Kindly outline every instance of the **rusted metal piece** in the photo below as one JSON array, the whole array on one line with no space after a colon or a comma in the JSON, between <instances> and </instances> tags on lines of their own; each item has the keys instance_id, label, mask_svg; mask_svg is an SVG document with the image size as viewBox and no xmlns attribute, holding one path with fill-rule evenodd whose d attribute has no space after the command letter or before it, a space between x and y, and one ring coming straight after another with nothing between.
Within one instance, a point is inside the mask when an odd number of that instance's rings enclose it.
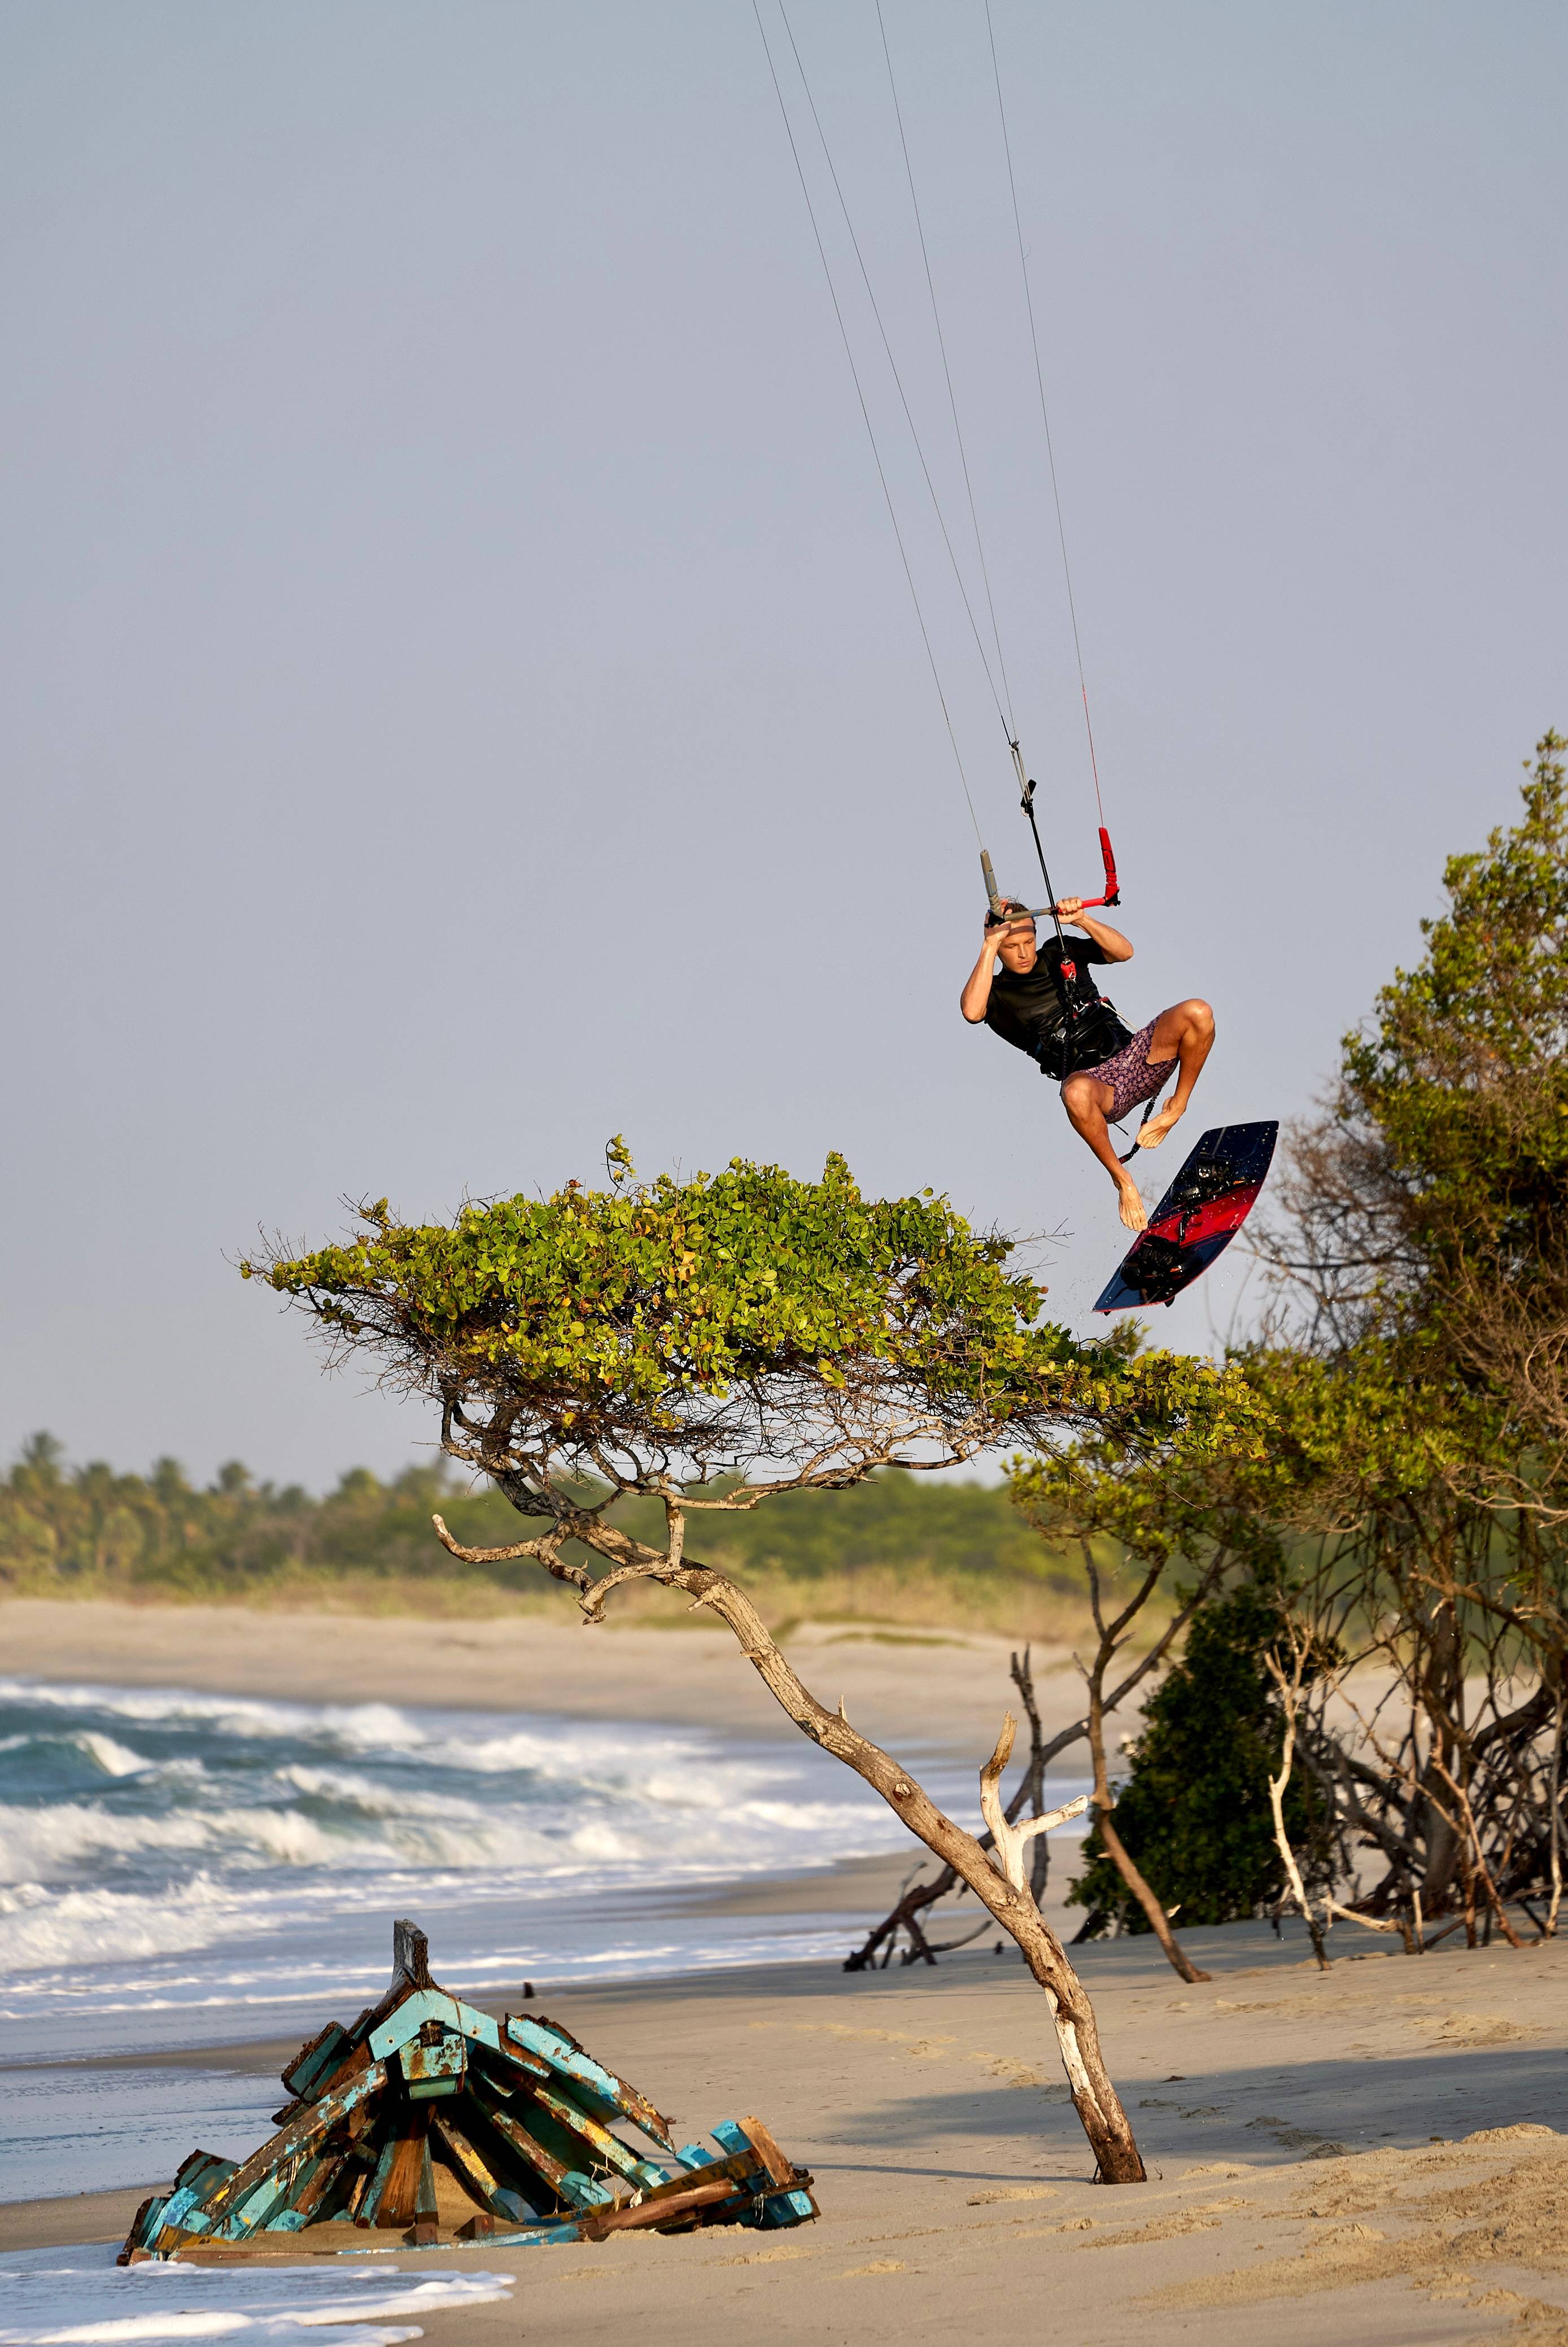
<instances>
[{"instance_id":1,"label":"rusted metal piece","mask_svg":"<svg viewBox=\"0 0 1568 2347\"><path fill-rule=\"evenodd\" d=\"M538 2014L507 2015L501 2024L445 1991L430 1975L425 1934L403 1919L395 1925L395 1972L387 1994L346 2029L333 2022L304 2045L282 2075L292 2099L276 2116L277 2132L242 2164L194 2151L168 2189L139 2208L119 2260L229 2264L264 2255L364 2255L367 2233L397 2232L408 2248L549 2245L642 2228L677 2233L716 2222L769 2229L807 2221L817 2214L809 2173L792 2165L758 2118L718 2123L712 2142L675 2147L669 2123L644 2095L595 2060L566 2032ZM647 2143L628 2143L616 2125L636 2128Z\"/></svg>"}]
</instances>

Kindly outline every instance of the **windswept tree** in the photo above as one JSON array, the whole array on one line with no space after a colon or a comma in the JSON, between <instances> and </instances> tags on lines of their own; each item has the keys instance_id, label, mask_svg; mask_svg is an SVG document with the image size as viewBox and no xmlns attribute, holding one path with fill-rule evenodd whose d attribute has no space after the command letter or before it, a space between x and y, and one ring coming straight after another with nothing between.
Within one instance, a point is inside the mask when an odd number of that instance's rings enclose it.
<instances>
[{"instance_id":1,"label":"windswept tree","mask_svg":"<svg viewBox=\"0 0 1568 2347\"><path fill-rule=\"evenodd\" d=\"M1048 1998L1072 2096L1105 2181L1140 2181L1144 2174L1128 2119L1104 2066L1090 1999L1023 1881L1025 1829L1006 1819L996 1790L1014 1730L1009 1714L981 1783L997 1859L931 1802L910 1772L807 1690L741 1587L690 1553L688 1537L706 1518L754 1507L781 1491L848 1488L880 1467L930 1473L1003 1443L1045 1446L1077 1427L1113 1428L1129 1450L1204 1452L1256 1442L1256 1418L1242 1384L1198 1362L1133 1353L1125 1340L1085 1347L1041 1318L1040 1291L1008 1266L1009 1241L975 1235L940 1197L866 1200L836 1155L815 1184L737 1160L719 1175L639 1182L619 1141L607 1153L610 1185L466 1206L449 1226L405 1225L381 1203L363 1209L358 1236L299 1257L278 1247L241 1266L312 1314L337 1354L374 1360L384 1383L435 1403L446 1455L490 1479L530 1525L527 1536L506 1549L466 1550L435 1520L450 1552L475 1562L528 1558L575 1590L585 1619L598 1623L616 1588L647 1580L678 1590L723 1621L787 1715L812 1740L865 1777L917 1837L958 1871L1019 1947ZM615 1521L615 1502L634 1493L663 1504L664 1544L636 1540Z\"/></svg>"}]
</instances>

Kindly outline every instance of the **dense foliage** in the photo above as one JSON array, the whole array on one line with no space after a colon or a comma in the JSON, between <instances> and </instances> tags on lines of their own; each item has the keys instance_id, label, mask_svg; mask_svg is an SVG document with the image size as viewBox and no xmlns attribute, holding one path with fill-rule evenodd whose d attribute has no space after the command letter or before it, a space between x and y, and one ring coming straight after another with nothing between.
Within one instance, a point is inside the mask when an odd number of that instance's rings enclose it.
<instances>
[{"instance_id":1,"label":"dense foliage","mask_svg":"<svg viewBox=\"0 0 1568 2347\"><path fill-rule=\"evenodd\" d=\"M295 1259L280 1253L241 1266L306 1308L338 1347L377 1359L386 1378L439 1401L447 1451L489 1474L524 1508L573 1473L648 1491L776 1465L815 1487L848 1484L896 1457L933 1464L962 1460L1007 1437L1042 1440L1064 1422L1116 1422L1131 1439L1213 1447L1253 1439L1245 1387L1201 1363L1156 1354L1134 1360L1124 1336L1084 1345L1041 1317L1040 1290L1008 1266L1011 1242L973 1231L944 1198L865 1199L837 1155L817 1183L736 1160L720 1175L638 1182L619 1141L610 1149L610 1185L466 1206L450 1225L406 1226L380 1201L358 1238Z\"/></svg>"},{"instance_id":2,"label":"dense foliage","mask_svg":"<svg viewBox=\"0 0 1568 2347\"><path fill-rule=\"evenodd\" d=\"M33 1437L0 1483L0 1586L32 1592L161 1596L246 1597L307 1576L329 1584L354 1579L431 1579L441 1559L432 1556L428 1522L433 1507L444 1508L472 1540L495 1536L510 1512L493 1492L467 1496L463 1483L439 1467L415 1466L384 1484L364 1468L349 1471L327 1497L316 1499L299 1487L259 1482L236 1460L223 1466L210 1487L197 1488L174 1458L161 1458L146 1476L118 1472L102 1461L71 1467L51 1436Z\"/></svg>"},{"instance_id":3,"label":"dense foliage","mask_svg":"<svg viewBox=\"0 0 1568 2347\"><path fill-rule=\"evenodd\" d=\"M118 1472L103 1461L69 1466L57 1441L36 1435L0 1481L0 1587L41 1594L240 1599L341 1591L363 1600L366 1583L385 1585L400 1604L421 1605L454 1577L454 1564L431 1539L430 1515L439 1509L459 1540L476 1545L505 1543L518 1521L508 1502L491 1485L473 1489L443 1460L384 1481L364 1468L349 1471L325 1497L256 1481L240 1462L225 1464L209 1487L195 1486L175 1459L159 1459L146 1476ZM703 1543L705 1554L726 1570L779 1583L792 1606L872 1612L907 1590L934 1619L957 1622L995 1615L1015 1630L1030 1617L1031 1592L1081 1598L1076 1560L1041 1551L998 1485L890 1474L843 1492L787 1492L764 1512L721 1517ZM529 1567L503 1563L474 1568L473 1582L512 1590L534 1585ZM612 1512L633 1532L649 1538L658 1528L657 1502L631 1498ZM469 1602L487 1602L477 1584Z\"/></svg>"}]
</instances>

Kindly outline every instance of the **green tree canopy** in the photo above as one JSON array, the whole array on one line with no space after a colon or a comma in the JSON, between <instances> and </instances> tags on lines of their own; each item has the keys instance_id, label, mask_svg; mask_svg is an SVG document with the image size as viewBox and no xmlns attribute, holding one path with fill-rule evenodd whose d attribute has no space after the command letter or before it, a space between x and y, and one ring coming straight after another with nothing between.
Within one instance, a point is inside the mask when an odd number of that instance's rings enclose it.
<instances>
[{"instance_id":1,"label":"green tree canopy","mask_svg":"<svg viewBox=\"0 0 1568 2347\"><path fill-rule=\"evenodd\" d=\"M944 1198L866 1199L836 1154L815 1183L737 1159L720 1174L638 1182L619 1142L610 1145L611 1184L466 1206L450 1225L405 1225L381 1202L364 1210L366 1228L354 1239L297 1258L279 1253L241 1266L310 1311L339 1348L374 1357L386 1378L440 1404L446 1449L496 1477L518 1504L532 1510L569 1474L598 1478L611 1493L773 1470L789 1484L845 1485L889 1460L910 1465L949 1463L1008 1439L1044 1442L1060 1425L1107 1421L1131 1440L1214 1444L1256 1439L1244 1386L1206 1365L1160 1354L1134 1359L1125 1336L1086 1345L1041 1317L1041 1290L1009 1266L1010 1241L975 1233Z\"/></svg>"}]
</instances>

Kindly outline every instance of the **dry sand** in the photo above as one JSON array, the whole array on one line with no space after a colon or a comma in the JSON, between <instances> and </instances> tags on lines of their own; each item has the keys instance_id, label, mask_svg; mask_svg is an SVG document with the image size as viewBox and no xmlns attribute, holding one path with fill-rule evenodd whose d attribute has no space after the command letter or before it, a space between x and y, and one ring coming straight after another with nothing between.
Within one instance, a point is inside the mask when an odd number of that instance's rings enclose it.
<instances>
[{"instance_id":1,"label":"dry sand","mask_svg":"<svg viewBox=\"0 0 1568 2347\"><path fill-rule=\"evenodd\" d=\"M583 1624L563 1591L559 1621L541 1614L473 1621L278 1613L235 1606L161 1606L20 1598L0 1603L0 1671L56 1681L179 1687L313 1702L380 1701L705 1724L733 1735L791 1733L787 1720L725 1629L692 1626L682 1602L671 1601L671 1629ZM878 1740L989 1748L1009 1700L1009 1641L979 1634L923 1632L803 1622L788 1633L789 1655L817 1697L833 1707L842 1696L854 1725ZM1036 1650L1033 1669L1048 1727L1065 1726L1081 1710L1081 1683L1065 1650Z\"/></svg>"},{"instance_id":2,"label":"dry sand","mask_svg":"<svg viewBox=\"0 0 1568 2347\"><path fill-rule=\"evenodd\" d=\"M690 2127L756 2110L817 2180L821 2223L778 2236L621 2237L600 2247L463 2253L518 2274L513 2303L425 2317L431 2347L486 2347L528 2334L672 2347L750 2338L871 2342L955 2337L1022 2324L1072 2347L1110 2347L1142 2329L1224 2347L1505 2341L1563 2347L1568 2324L1568 1947L1342 1958L1326 1977L1260 1925L1191 1937L1214 1982L1184 1988L1143 1940L1084 1952L1108 2052L1152 2171L1143 2188L1093 2188L1086 2147L1062 2086L1042 2000L1014 1957L965 1954L931 1972L850 1976L815 1966L550 1993L548 2010ZM140 2197L129 2191L0 2209L0 2246L10 2248L117 2236ZM228 2054L236 2067L274 2072L292 2045Z\"/></svg>"}]
</instances>

